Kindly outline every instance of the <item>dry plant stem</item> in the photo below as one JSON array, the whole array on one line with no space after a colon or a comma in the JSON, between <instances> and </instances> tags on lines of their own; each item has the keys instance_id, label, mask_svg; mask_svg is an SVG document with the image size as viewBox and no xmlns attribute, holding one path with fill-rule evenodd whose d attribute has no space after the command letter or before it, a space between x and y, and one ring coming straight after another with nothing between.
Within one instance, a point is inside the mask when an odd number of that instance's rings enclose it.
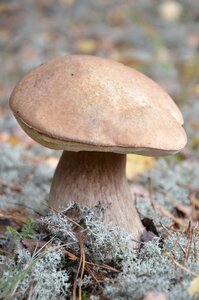
<instances>
[{"instance_id":1,"label":"dry plant stem","mask_svg":"<svg viewBox=\"0 0 199 300\"><path fill-rule=\"evenodd\" d=\"M184 266L185 264L188 260L190 253L191 246L193 239L193 228L192 231L189 237L188 243L187 243L185 255L184 260Z\"/></svg>"},{"instance_id":2,"label":"dry plant stem","mask_svg":"<svg viewBox=\"0 0 199 300\"><path fill-rule=\"evenodd\" d=\"M175 223L183 227L187 227L187 224L184 222L183 222L181 218L177 217L176 218L173 214L166 210L166 209L156 202L153 196L153 192L151 183L151 179L149 178L148 177L149 193L149 198L152 208L156 211L161 215L166 217L170 219Z\"/></svg>"},{"instance_id":3,"label":"dry plant stem","mask_svg":"<svg viewBox=\"0 0 199 300\"><path fill-rule=\"evenodd\" d=\"M96 152L74 152L64 151L57 167L53 180L50 194L49 205L53 208L64 208L72 202L75 202L83 206L93 207L99 203L106 207L105 218L106 222L123 227L128 233L132 234L134 239L139 239L143 231L143 226L135 207L133 198L127 181L125 172L126 160L126 155L121 154Z\"/></svg>"},{"instance_id":4,"label":"dry plant stem","mask_svg":"<svg viewBox=\"0 0 199 300\"><path fill-rule=\"evenodd\" d=\"M195 262L199 261L197 253L198 253L197 248L196 240L194 240L194 252Z\"/></svg>"},{"instance_id":5,"label":"dry plant stem","mask_svg":"<svg viewBox=\"0 0 199 300\"><path fill-rule=\"evenodd\" d=\"M188 273L192 275L197 277L198 275L199 277L199 274L198 274L194 272L193 272L182 265L176 261L172 255L173 254L167 253L164 254L164 255L170 258L175 265L183 270Z\"/></svg>"}]
</instances>

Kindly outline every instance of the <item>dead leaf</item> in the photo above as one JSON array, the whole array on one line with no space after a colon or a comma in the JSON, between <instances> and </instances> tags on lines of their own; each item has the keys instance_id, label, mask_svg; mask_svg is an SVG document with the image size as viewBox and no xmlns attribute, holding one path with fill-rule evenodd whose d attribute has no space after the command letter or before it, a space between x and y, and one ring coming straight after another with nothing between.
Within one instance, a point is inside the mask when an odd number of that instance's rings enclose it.
<instances>
[{"instance_id":1,"label":"dead leaf","mask_svg":"<svg viewBox=\"0 0 199 300\"><path fill-rule=\"evenodd\" d=\"M194 278L191 283L189 288L188 289L189 294L192 296L199 295L199 276L198 276Z\"/></svg>"},{"instance_id":2,"label":"dead leaf","mask_svg":"<svg viewBox=\"0 0 199 300\"><path fill-rule=\"evenodd\" d=\"M126 175L128 180L132 180L133 179L138 175L143 173L149 170L153 167L155 163L155 159L151 157L142 156L140 155L130 154L128 155L127 156Z\"/></svg>"},{"instance_id":3,"label":"dead leaf","mask_svg":"<svg viewBox=\"0 0 199 300\"><path fill-rule=\"evenodd\" d=\"M75 50L80 53L85 54L94 54L95 52L97 47L96 42L95 40L91 39L81 39L77 41L75 45Z\"/></svg>"},{"instance_id":4,"label":"dead leaf","mask_svg":"<svg viewBox=\"0 0 199 300\"><path fill-rule=\"evenodd\" d=\"M39 249L43 247L46 243L45 241L36 240L28 239L24 239L23 238L22 243L30 253L33 253L35 249L35 248Z\"/></svg>"},{"instance_id":5,"label":"dead leaf","mask_svg":"<svg viewBox=\"0 0 199 300\"><path fill-rule=\"evenodd\" d=\"M193 205L191 206L187 206L179 204L177 205L175 205L174 208L176 210L177 216L180 219L185 219L187 223L187 221L191 221L193 224L194 225L198 220L199 222L199 209L194 207Z\"/></svg>"},{"instance_id":6,"label":"dead leaf","mask_svg":"<svg viewBox=\"0 0 199 300\"><path fill-rule=\"evenodd\" d=\"M188 223L186 219L184 220L178 217L176 217L169 211L165 209L165 208L155 201L155 198L153 196L153 192L151 183L151 179L149 178L148 177L149 189L149 200L153 209L159 213L159 214L168 218L172 220L173 221L175 226L182 226L186 228L187 228L187 223Z\"/></svg>"},{"instance_id":7,"label":"dead leaf","mask_svg":"<svg viewBox=\"0 0 199 300\"><path fill-rule=\"evenodd\" d=\"M190 200L192 204L193 205L197 208L199 208L199 200L196 196L196 193L195 192L190 195Z\"/></svg>"},{"instance_id":8,"label":"dead leaf","mask_svg":"<svg viewBox=\"0 0 199 300\"><path fill-rule=\"evenodd\" d=\"M7 143L8 143L13 146L15 147L16 146L21 143L21 140L17 137L13 135L9 135L8 140L7 138Z\"/></svg>"},{"instance_id":9,"label":"dead leaf","mask_svg":"<svg viewBox=\"0 0 199 300\"><path fill-rule=\"evenodd\" d=\"M20 210L10 209L6 211L0 211L0 230L1 232L5 232L7 226L9 226L13 227L17 230L21 229L21 228L27 221L27 213L25 208L23 208Z\"/></svg>"},{"instance_id":10,"label":"dead leaf","mask_svg":"<svg viewBox=\"0 0 199 300\"><path fill-rule=\"evenodd\" d=\"M17 136L9 134L5 132L6 133L1 133L0 136L0 142L5 143L7 143L14 147L22 142Z\"/></svg>"},{"instance_id":11,"label":"dead leaf","mask_svg":"<svg viewBox=\"0 0 199 300\"><path fill-rule=\"evenodd\" d=\"M173 207L176 209L178 216L178 217L182 218L180 217L185 218L192 219L192 210L191 206L187 206L180 204L178 204Z\"/></svg>"},{"instance_id":12,"label":"dead leaf","mask_svg":"<svg viewBox=\"0 0 199 300\"><path fill-rule=\"evenodd\" d=\"M172 213L165 209L164 207L157 203L154 203L153 207L159 214L168 218L172 220L173 221L175 226L181 226L185 228L187 228L188 222L187 220L183 221L184 220L178 217L175 217Z\"/></svg>"}]
</instances>

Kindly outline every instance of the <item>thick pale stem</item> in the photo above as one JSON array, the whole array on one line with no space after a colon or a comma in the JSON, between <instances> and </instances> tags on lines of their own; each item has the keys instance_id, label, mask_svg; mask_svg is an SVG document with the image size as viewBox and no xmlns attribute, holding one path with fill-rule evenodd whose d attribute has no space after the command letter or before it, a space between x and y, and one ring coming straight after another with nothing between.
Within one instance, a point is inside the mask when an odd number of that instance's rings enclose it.
<instances>
[{"instance_id":1,"label":"thick pale stem","mask_svg":"<svg viewBox=\"0 0 199 300\"><path fill-rule=\"evenodd\" d=\"M54 208L65 208L69 203L74 202L78 203L83 206L93 207L99 203L106 207L105 218L106 222L123 227L128 232L134 236L138 240L143 231L143 227L138 214L134 205L134 201L127 182L125 172L126 156L121 154L98 152L74 152L64 151L61 157L54 175L50 194L49 205Z\"/></svg>"}]
</instances>

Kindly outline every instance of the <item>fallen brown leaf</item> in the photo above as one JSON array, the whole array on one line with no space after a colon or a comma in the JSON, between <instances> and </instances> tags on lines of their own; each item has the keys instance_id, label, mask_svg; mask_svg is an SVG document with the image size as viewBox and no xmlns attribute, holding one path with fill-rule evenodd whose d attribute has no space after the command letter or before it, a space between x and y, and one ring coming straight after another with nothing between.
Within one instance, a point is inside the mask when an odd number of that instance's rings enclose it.
<instances>
[{"instance_id":1,"label":"fallen brown leaf","mask_svg":"<svg viewBox=\"0 0 199 300\"><path fill-rule=\"evenodd\" d=\"M85 54L94 54L96 50L97 47L96 42L95 40L91 39L82 39L78 40L75 44L75 50L80 53Z\"/></svg>"},{"instance_id":2,"label":"fallen brown leaf","mask_svg":"<svg viewBox=\"0 0 199 300\"><path fill-rule=\"evenodd\" d=\"M192 219L192 208L190 206L186 206L181 204L178 204L173 207L176 209L176 210L179 217L185 218Z\"/></svg>"},{"instance_id":3,"label":"fallen brown leaf","mask_svg":"<svg viewBox=\"0 0 199 300\"><path fill-rule=\"evenodd\" d=\"M161 215L166 217L170 219L174 222L174 225L181 226L185 228L187 228L188 220L184 220L178 217L175 217L172 213L167 210L162 206L156 202L153 196L153 192L151 183L151 179L149 178L148 177L149 193L149 198L151 205L155 211L156 211Z\"/></svg>"},{"instance_id":4,"label":"fallen brown leaf","mask_svg":"<svg viewBox=\"0 0 199 300\"><path fill-rule=\"evenodd\" d=\"M21 228L27 221L27 213L25 208L23 208L19 210L11 209L4 211L0 210L0 230L1 232L5 232L7 226L9 226L13 227L17 230L21 229Z\"/></svg>"},{"instance_id":5,"label":"fallen brown leaf","mask_svg":"<svg viewBox=\"0 0 199 300\"><path fill-rule=\"evenodd\" d=\"M198 276L194 278L191 283L190 288L189 286L188 291L191 296L198 295L199 295L199 276Z\"/></svg>"},{"instance_id":6,"label":"fallen brown leaf","mask_svg":"<svg viewBox=\"0 0 199 300\"><path fill-rule=\"evenodd\" d=\"M5 132L4 132L0 134L0 142L5 143L7 143L14 147L15 146L21 143L22 142L17 136L9 134Z\"/></svg>"},{"instance_id":7,"label":"fallen brown leaf","mask_svg":"<svg viewBox=\"0 0 199 300\"><path fill-rule=\"evenodd\" d=\"M45 241L36 240L28 239L24 239L23 238L22 243L27 249L30 253L33 253L36 247L38 250L43 247L46 243Z\"/></svg>"},{"instance_id":8,"label":"fallen brown leaf","mask_svg":"<svg viewBox=\"0 0 199 300\"><path fill-rule=\"evenodd\" d=\"M193 205L197 207L198 209L199 207L199 200L196 196L195 193L192 193L190 196L190 200L192 204Z\"/></svg>"},{"instance_id":9,"label":"fallen brown leaf","mask_svg":"<svg viewBox=\"0 0 199 300\"><path fill-rule=\"evenodd\" d=\"M143 173L149 170L153 167L155 163L155 159L151 157L142 156L133 154L130 154L128 155L127 156L126 175L128 180L132 180L133 179L138 175Z\"/></svg>"}]
</instances>

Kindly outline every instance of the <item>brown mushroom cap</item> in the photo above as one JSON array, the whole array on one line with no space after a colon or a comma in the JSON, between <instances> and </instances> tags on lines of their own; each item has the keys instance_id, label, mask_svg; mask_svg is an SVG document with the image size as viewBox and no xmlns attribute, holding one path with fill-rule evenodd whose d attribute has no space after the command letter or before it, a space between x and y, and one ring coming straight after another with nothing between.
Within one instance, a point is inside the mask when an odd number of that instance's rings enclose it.
<instances>
[{"instance_id":1,"label":"brown mushroom cap","mask_svg":"<svg viewBox=\"0 0 199 300\"><path fill-rule=\"evenodd\" d=\"M15 116L23 128L33 139L50 148L74 151L98 151L124 153L135 153L147 155L165 155L177 152L186 145L186 135L182 127L183 121L182 115L173 101L165 91L153 81L139 72L131 68L110 60L92 56L78 55L66 55L43 64L31 71L18 83L10 97L10 106Z\"/></svg>"}]
</instances>

